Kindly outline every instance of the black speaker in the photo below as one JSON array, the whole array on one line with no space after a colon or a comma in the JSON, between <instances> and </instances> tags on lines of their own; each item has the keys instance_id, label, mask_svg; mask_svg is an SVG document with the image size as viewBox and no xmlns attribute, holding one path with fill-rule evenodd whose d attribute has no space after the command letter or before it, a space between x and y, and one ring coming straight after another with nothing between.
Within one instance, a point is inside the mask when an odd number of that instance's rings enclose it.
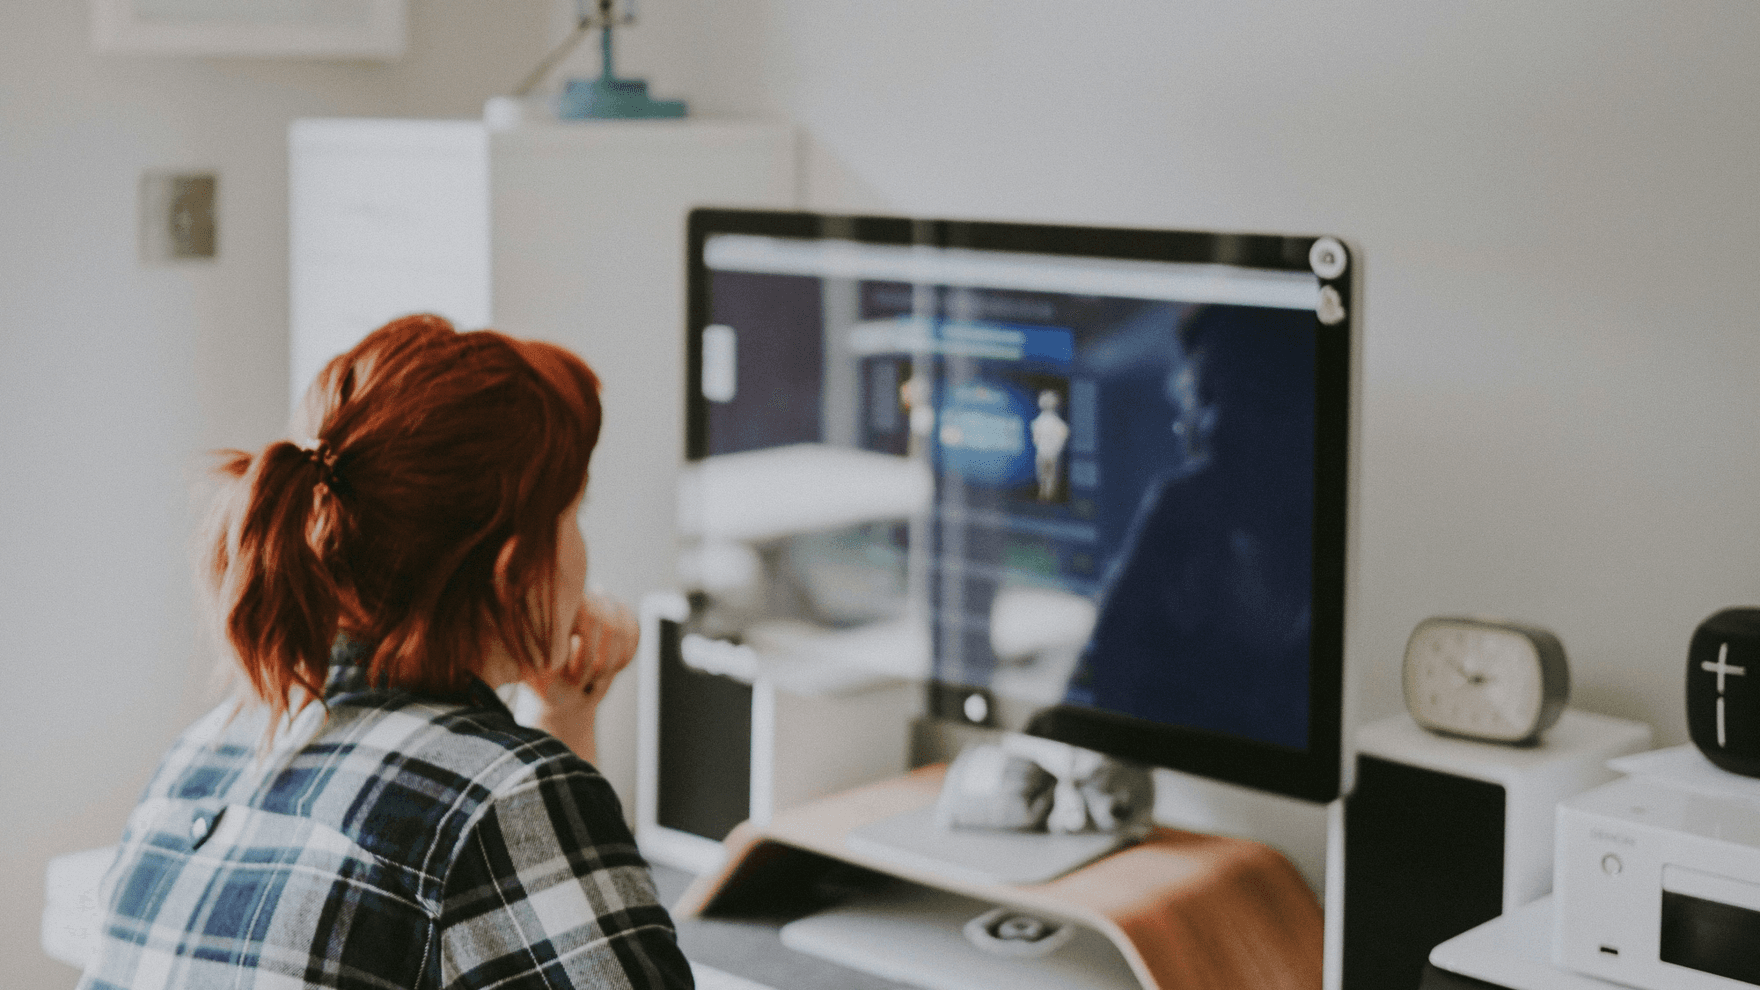
<instances>
[{"instance_id":1,"label":"black speaker","mask_svg":"<svg viewBox=\"0 0 1760 990\"><path fill-rule=\"evenodd\" d=\"M1760 682L1760 608L1729 608L1713 614L1696 629L1690 641L1686 681L1686 710L1690 739L1718 767L1739 774L1760 777Z\"/></svg>"},{"instance_id":2,"label":"black speaker","mask_svg":"<svg viewBox=\"0 0 1760 990\"><path fill-rule=\"evenodd\" d=\"M1441 736L1424 730L1404 714L1365 727L1358 733L1355 784L1345 803L1342 990L1419 988L1432 947L1548 892L1551 886L1554 806L1558 800L1614 778L1606 759L1648 748L1651 730L1641 723L1568 710L1537 745L1521 747Z\"/></svg>"},{"instance_id":3,"label":"black speaker","mask_svg":"<svg viewBox=\"0 0 1760 990\"><path fill-rule=\"evenodd\" d=\"M1498 784L1367 755L1358 755L1356 786L1345 805L1345 897L1343 987L1347 990L1417 987L1431 947L1502 913L1506 791Z\"/></svg>"},{"instance_id":4,"label":"black speaker","mask_svg":"<svg viewBox=\"0 0 1760 990\"><path fill-rule=\"evenodd\" d=\"M733 679L694 669L684 662L680 651L681 624L663 618L658 624L659 642L658 768L656 822L663 827L718 842L750 815L752 686Z\"/></svg>"}]
</instances>

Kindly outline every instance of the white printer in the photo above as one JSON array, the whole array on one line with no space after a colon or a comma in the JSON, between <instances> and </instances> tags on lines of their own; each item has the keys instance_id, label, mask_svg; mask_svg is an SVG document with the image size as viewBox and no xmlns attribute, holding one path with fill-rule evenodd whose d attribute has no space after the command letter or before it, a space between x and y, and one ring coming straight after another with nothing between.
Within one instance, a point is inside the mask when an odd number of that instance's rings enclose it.
<instances>
[{"instance_id":1,"label":"white printer","mask_svg":"<svg viewBox=\"0 0 1760 990\"><path fill-rule=\"evenodd\" d=\"M1745 985L1760 986L1760 780L1720 771L1691 745L1621 758L1609 765L1631 775L1564 800L1558 805L1554 873L1554 963L1563 968L1647 990L1733 990Z\"/></svg>"}]
</instances>

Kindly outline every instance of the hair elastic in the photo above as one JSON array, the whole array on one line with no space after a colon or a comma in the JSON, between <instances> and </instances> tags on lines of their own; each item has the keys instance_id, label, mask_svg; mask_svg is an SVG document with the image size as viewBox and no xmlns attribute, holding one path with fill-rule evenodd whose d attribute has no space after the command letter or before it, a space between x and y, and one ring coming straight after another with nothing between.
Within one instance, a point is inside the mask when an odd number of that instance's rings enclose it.
<instances>
[{"instance_id":1,"label":"hair elastic","mask_svg":"<svg viewBox=\"0 0 1760 990\"><path fill-rule=\"evenodd\" d=\"M318 439L303 439L293 442L302 452L307 460L320 466L320 474L318 484L328 489L334 489L336 480L335 473L335 465L338 455L336 451L323 441Z\"/></svg>"}]
</instances>

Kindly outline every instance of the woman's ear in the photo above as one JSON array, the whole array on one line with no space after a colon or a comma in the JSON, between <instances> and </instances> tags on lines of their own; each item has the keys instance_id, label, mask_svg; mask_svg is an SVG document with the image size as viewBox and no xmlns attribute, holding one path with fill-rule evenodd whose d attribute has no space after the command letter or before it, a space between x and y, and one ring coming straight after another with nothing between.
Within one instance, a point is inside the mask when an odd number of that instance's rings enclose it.
<instances>
[{"instance_id":1,"label":"woman's ear","mask_svg":"<svg viewBox=\"0 0 1760 990\"><path fill-rule=\"evenodd\" d=\"M498 551L492 575L496 597L506 606L515 609L517 615L527 608L534 609L536 620L547 625L557 620L551 614L554 610L550 601L550 587L555 579L554 574L528 591L528 602L517 603L509 600L512 561L519 547L519 536L510 536ZM554 664L553 650L546 645L538 645L537 669L548 671Z\"/></svg>"},{"instance_id":2,"label":"woman's ear","mask_svg":"<svg viewBox=\"0 0 1760 990\"><path fill-rule=\"evenodd\" d=\"M512 560L518 541L518 536L508 537L501 547L497 555L492 576L495 591L498 598L505 599L506 592L508 585L508 576Z\"/></svg>"}]
</instances>

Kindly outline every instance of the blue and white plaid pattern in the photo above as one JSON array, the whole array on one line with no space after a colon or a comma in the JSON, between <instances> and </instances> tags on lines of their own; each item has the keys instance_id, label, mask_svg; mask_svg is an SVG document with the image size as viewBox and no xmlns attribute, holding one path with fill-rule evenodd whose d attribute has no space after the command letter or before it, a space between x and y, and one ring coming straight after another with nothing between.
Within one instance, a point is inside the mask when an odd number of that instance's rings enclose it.
<instances>
[{"instance_id":1,"label":"blue and white plaid pattern","mask_svg":"<svg viewBox=\"0 0 1760 990\"><path fill-rule=\"evenodd\" d=\"M344 644L334 656L326 691L329 715L310 705L266 753L259 748L264 716L223 705L188 730L171 749L134 810L103 888L105 913L96 952L80 983L81 990L227 987L239 990L435 988L689 988L692 975L609 785L595 769L546 732L519 726L492 691L478 681L465 699L439 700L368 686L357 646Z\"/></svg>"}]
</instances>

